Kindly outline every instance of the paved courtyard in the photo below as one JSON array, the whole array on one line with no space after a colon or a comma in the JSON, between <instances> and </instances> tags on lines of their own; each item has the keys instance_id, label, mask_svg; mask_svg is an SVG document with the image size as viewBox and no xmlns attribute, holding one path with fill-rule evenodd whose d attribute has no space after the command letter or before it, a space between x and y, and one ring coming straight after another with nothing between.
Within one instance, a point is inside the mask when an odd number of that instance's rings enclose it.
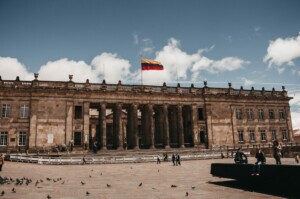
<instances>
[{"instance_id":1,"label":"paved courtyard","mask_svg":"<svg viewBox=\"0 0 300 199\"><path fill-rule=\"evenodd\" d=\"M278 195L239 188L221 183L225 181L230 181L230 179L221 179L210 175L210 164L218 162L230 163L234 161L231 159L214 159L207 160L183 161L181 166L173 166L171 162L163 162L157 165L155 162L151 163L109 164L87 165L41 165L24 163L6 162L1 173L1 177L8 177L13 179L25 177L32 180L30 184L15 185L15 183L0 185L0 194L4 190L4 194L1 198L13 198L18 199L22 198L39 199L47 198L48 194L52 199L59 198L67 199L76 198L114 199L123 198L151 199L156 198L168 199L187 198L255 198L283 198ZM294 164L294 159L282 159L283 164ZM268 164L275 164L274 158L267 158ZM250 158L250 163L254 162L254 158ZM15 193L11 192L14 187Z\"/></svg>"}]
</instances>

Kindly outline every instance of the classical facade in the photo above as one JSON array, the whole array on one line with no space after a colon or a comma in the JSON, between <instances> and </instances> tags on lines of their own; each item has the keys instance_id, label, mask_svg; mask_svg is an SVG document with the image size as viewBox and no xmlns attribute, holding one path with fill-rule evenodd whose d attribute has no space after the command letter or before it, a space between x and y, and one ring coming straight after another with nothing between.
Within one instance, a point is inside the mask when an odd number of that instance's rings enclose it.
<instances>
[{"instance_id":1,"label":"classical facade","mask_svg":"<svg viewBox=\"0 0 300 199\"><path fill-rule=\"evenodd\" d=\"M227 88L211 88L205 81L203 87L199 88L192 85L188 87L170 87L166 85L158 86L134 85L124 85L120 82L116 84L106 84L104 80L101 84L90 83L87 79L86 83L77 83L72 81L72 75L69 76L69 81L38 81L38 74L35 74L34 81L21 81L18 77L14 80L0 80L0 150L6 150L10 148L39 148L74 143L74 147L83 148L87 147L91 148L96 141L100 150L123 149L146 149L159 148L192 147L211 148L221 145L245 145L249 144L272 143L272 140L277 139L281 142L293 142L291 118L289 102L290 98L284 88L280 91L255 90L237 89L232 88L230 82Z\"/></svg>"}]
</instances>

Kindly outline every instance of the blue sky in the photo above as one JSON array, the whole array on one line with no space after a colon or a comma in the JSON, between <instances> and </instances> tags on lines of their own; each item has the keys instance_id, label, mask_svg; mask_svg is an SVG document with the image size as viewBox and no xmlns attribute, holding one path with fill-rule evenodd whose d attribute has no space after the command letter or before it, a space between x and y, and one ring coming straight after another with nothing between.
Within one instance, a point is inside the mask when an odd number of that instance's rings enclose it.
<instances>
[{"instance_id":1,"label":"blue sky","mask_svg":"<svg viewBox=\"0 0 300 199\"><path fill-rule=\"evenodd\" d=\"M149 1L131 0L23 0L0 0L0 74L3 79L13 79L17 76L24 80L33 80L33 72L38 72L40 80L68 80L68 74L74 74L74 81L83 82L88 78L92 82L98 83L105 79L110 83L116 83L119 79L128 84L141 84L140 61L141 57L158 60L165 66L165 71L148 71L143 73L143 84L161 85L163 81L170 85L178 83L189 86L192 82L201 87L204 80L208 80L208 86L217 87L227 87L227 82L232 82L234 89L243 86L247 89L253 87L259 90L263 88L281 90L281 86L285 84L290 96L295 97L291 102L291 107L294 127L300 128L300 11L300 1L296 0L189 0L155 0Z\"/></svg>"}]
</instances>

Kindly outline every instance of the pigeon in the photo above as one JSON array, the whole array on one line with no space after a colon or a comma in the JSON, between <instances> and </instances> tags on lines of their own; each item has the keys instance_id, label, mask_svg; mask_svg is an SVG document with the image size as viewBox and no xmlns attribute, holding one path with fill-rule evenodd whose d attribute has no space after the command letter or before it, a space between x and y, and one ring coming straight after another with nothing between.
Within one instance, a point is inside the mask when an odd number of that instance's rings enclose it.
<instances>
[{"instance_id":1,"label":"pigeon","mask_svg":"<svg viewBox=\"0 0 300 199\"><path fill-rule=\"evenodd\" d=\"M12 193L16 193L16 191L14 187L12 190Z\"/></svg>"},{"instance_id":2,"label":"pigeon","mask_svg":"<svg viewBox=\"0 0 300 199\"><path fill-rule=\"evenodd\" d=\"M86 182L82 182L81 180L81 184L84 185L85 183Z\"/></svg>"},{"instance_id":3,"label":"pigeon","mask_svg":"<svg viewBox=\"0 0 300 199\"><path fill-rule=\"evenodd\" d=\"M172 184L171 186L172 188L177 187L177 186Z\"/></svg>"},{"instance_id":4,"label":"pigeon","mask_svg":"<svg viewBox=\"0 0 300 199\"><path fill-rule=\"evenodd\" d=\"M49 181L51 181L51 179L47 177L46 179Z\"/></svg>"},{"instance_id":5,"label":"pigeon","mask_svg":"<svg viewBox=\"0 0 300 199\"><path fill-rule=\"evenodd\" d=\"M138 185L141 187L142 186L142 182Z\"/></svg>"},{"instance_id":6,"label":"pigeon","mask_svg":"<svg viewBox=\"0 0 300 199\"><path fill-rule=\"evenodd\" d=\"M186 196L188 196L188 192L186 192Z\"/></svg>"},{"instance_id":7,"label":"pigeon","mask_svg":"<svg viewBox=\"0 0 300 199\"><path fill-rule=\"evenodd\" d=\"M107 184L107 187L111 187L111 185L109 184Z\"/></svg>"},{"instance_id":8,"label":"pigeon","mask_svg":"<svg viewBox=\"0 0 300 199\"><path fill-rule=\"evenodd\" d=\"M193 189L195 189L195 186L190 187Z\"/></svg>"},{"instance_id":9,"label":"pigeon","mask_svg":"<svg viewBox=\"0 0 300 199\"><path fill-rule=\"evenodd\" d=\"M47 198L47 199L51 199L51 197L48 193Z\"/></svg>"},{"instance_id":10,"label":"pigeon","mask_svg":"<svg viewBox=\"0 0 300 199\"><path fill-rule=\"evenodd\" d=\"M36 187L39 183L38 179L35 184Z\"/></svg>"},{"instance_id":11,"label":"pigeon","mask_svg":"<svg viewBox=\"0 0 300 199\"><path fill-rule=\"evenodd\" d=\"M86 193L86 195L89 195L90 194L87 190Z\"/></svg>"}]
</instances>

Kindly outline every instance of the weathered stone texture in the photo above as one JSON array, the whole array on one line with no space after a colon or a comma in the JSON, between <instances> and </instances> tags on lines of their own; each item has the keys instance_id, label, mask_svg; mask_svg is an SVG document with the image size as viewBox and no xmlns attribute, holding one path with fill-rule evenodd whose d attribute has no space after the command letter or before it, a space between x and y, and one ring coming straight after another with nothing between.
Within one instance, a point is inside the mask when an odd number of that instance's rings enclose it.
<instances>
[{"instance_id":1,"label":"weathered stone texture","mask_svg":"<svg viewBox=\"0 0 300 199\"><path fill-rule=\"evenodd\" d=\"M35 81L30 82L22 81L1 81L0 88L1 117L0 122L0 132L7 132L7 144L0 147L4 149L18 147L19 132L27 132L26 148L33 148L50 147L64 144L68 145L72 140L77 147L83 148L87 147L91 148L97 140L99 149L123 149L185 147L197 147L210 148L222 145L230 145L272 143L272 131L276 131L277 139L284 142L293 142L289 99L286 91L258 91L253 89L249 90L228 88L211 88L206 85L202 88L197 88L193 86L189 88L181 87L130 85L122 85L120 81L118 85L109 84L75 83L71 80L67 82ZM28 106L28 117L20 118L21 104ZM3 106L8 103L10 107L10 114L5 118ZM253 113L253 118L249 120L248 113L250 108ZM251 140L250 131L255 133L255 140ZM269 113L271 109L274 113L274 118L270 118ZM241 111L241 118L237 117L237 110ZM263 118L259 118L259 111L263 111ZM266 140L261 139L263 130ZM287 131L284 138L283 131ZM239 133L243 132L242 139Z\"/></svg>"}]
</instances>

